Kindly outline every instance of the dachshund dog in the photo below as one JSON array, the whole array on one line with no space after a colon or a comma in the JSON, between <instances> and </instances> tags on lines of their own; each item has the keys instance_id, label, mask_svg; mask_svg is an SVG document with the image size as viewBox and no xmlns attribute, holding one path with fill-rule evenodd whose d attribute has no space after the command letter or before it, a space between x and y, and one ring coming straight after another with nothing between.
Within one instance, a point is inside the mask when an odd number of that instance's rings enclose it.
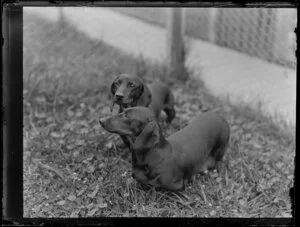
<instances>
[{"instance_id":1,"label":"dachshund dog","mask_svg":"<svg viewBox=\"0 0 300 227\"><path fill-rule=\"evenodd\" d=\"M186 127L165 139L153 113L148 108L140 107L127 108L120 114L100 119L100 123L104 129L110 132L125 136L128 140L130 144L132 155L132 176L141 183L176 191L185 189L185 185L187 181L191 181L194 174L198 172L205 172L209 169L219 168L219 165L222 160L229 143L230 133L229 125L225 120L213 112L205 112L199 116Z\"/></svg>"},{"instance_id":2,"label":"dachshund dog","mask_svg":"<svg viewBox=\"0 0 300 227\"><path fill-rule=\"evenodd\" d=\"M147 172L147 166L141 160L136 158L141 158L141 156L137 157L135 153L132 149L132 145L136 138L136 134L138 136L145 127L148 122L156 121L156 118L153 112L149 108L141 107L130 108L126 109L122 112L117 115L106 117L99 120L101 126L109 132L119 134L121 137L127 139L124 141L128 141L128 145L131 151L132 157L133 176L136 175L143 175L143 172Z\"/></svg>"},{"instance_id":3,"label":"dachshund dog","mask_svg":"<svg viewBox=\"0 0 300 227\"><path fill-rule=\"evenodd\" d=\"M157 120L159 116L161 111L163 109L167 116L166 122L169 123L175 118L176 113L174 107L174 97L170 89L166 85L158 83L154 83L148 86L139 78L135 76L126 74L122 74L116 78L111 85L111 93L113 97L111 105L111 112L113 109L113 105L117 104L120 106L119 113L123 111L125 108L139 106L149 107L154 111Z\"/></svg>"}]
</instances>

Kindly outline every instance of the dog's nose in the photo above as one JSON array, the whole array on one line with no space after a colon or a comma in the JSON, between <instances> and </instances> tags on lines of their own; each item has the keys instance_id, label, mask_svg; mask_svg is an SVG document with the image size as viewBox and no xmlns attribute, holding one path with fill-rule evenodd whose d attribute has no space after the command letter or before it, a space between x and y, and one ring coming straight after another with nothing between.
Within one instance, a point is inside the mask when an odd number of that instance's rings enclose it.
<instances>
[{"instance_id":1,"label":"dog's nose","mask_svg":"<svg viewBox=\"0 0 300 227\"><path fill-rule=\"evenodd\" d=\"M116 95L116 99L121 100L124 96L124 94L122 93L116 93L115 97Z\"/></svg>"},{"instance_id":2,"label":"dog's nose","mask_svg":"<svg viewBox=\"0 0 300 227\"><path fill-rule=\"evenodd\" d=\"M103 121L104 120L100 119L99 120L100 125L103 125Z\"/></svg>"}]
</instances>

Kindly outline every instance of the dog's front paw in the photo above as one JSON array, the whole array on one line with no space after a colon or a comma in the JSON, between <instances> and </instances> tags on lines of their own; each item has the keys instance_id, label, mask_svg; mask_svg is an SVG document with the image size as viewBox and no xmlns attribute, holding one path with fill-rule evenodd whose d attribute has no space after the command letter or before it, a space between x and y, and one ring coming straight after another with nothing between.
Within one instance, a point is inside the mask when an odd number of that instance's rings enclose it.
<instances>
[{"instance_id":1,"label":"dog's front paw","mask_svg":"<svg viewBox=\"0 0 300 227\"><path fill-rule=\"evenodd\" d=\"M208 174L208 170L205 168L203 169L202 169L199 171L200 175L205 176Z\"/></svg>"},{"instance_id":2,"label":"dog's front paw","mask_svg":"<svg viewBox=\"0 0 300 227\"><path fill-rule=\"evenodd\" d=\"M132 174L132 178L135 179L136 179L136 176L134 172Z\"/></svg>"}]
</instances>

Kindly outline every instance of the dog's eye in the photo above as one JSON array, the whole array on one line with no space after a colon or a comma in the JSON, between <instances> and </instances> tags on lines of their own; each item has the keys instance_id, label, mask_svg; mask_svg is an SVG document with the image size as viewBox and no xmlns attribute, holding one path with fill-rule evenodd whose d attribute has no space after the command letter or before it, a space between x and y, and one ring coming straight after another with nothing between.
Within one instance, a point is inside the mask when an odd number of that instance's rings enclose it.
<instances>
[{"instance_id":1,"label":"dog's eye","mask_svg":"<svg viewBox=\"0 0 300 227\"><path fill-rule=\"evenodd\" d=\"M120 85L121 84L121 80L119 80L115 81L116 86L117 85Z\"/></svg>"},{"instance_id":2,"label":"dog's eye","mask_svg":"<svg viewBox=\"0 0 300 227\"><path fill-rule=\"evenodd\" d=\"M131 88L135 86L134 85L132 82L128 82L127 85L127 87Z\"/></svg>"}]
</instances>

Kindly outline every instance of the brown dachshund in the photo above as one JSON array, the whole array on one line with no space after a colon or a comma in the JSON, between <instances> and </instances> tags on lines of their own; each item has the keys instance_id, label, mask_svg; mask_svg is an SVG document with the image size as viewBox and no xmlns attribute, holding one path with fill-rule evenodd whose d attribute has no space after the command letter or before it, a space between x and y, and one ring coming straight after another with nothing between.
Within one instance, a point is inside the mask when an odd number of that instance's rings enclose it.
<instances>
[{"instance_id":1,"label":"brown dachshund","mask_svg":"<svg viewBox=\"0 0 300 227\"><path fill-rule=\"evenodd\" d=\"M222 160L229 143L230 132L228 123L222 118L213 112L207 112L200 115L186 127L170 136L166 139L162 136L161 130L153 114L148 108L141 107L127 108L120 114L105 118L100 120L100 124L108 131L114 133L125 136L129 139L132 155L132 161L133 167L132 174L134 178L142 183L175 191L185 189L185 181L191 181L193 175L200 171L204 172L208 169L218 168L219 164Z\"/></svg>"},{"instance_id":2,"label":"brown dachshund","mask_svg":"<svg viewBox=\"0 0 300 227\"><path fill-rule=\"evenodd\" d=\"M111 85L111 93L113 97L111 105L111 112L113 109L114 104L118 104L120 106L119 113L123 111L125 108L139 106L149 107L154 111L157 120L159 116L161 111L163 109L167 116L166 122L169 123L173 120L175 116L174 101L174 97L172 93L168 87L164 84L154 83L148 86L139 78L135 76L126 74L122 74L116 78Z\"/></svg>"}]
</instances>

